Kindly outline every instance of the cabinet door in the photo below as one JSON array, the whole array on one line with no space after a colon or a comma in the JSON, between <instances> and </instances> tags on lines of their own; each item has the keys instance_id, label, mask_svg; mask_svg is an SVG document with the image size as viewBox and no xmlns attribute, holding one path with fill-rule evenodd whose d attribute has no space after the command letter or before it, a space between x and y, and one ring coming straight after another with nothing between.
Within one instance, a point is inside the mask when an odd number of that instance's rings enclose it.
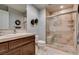
<instances>
[{"instance_id":1,"label":"cabinet door","mask_svg":"<svg viewBox=\"0 0 79 59\"><path fill-rule=\"evenodd\" d=\"M22 43L22 39L15 39L17 40L10 41L9 44L9 49L13 49L18 47L22 45L23 41Z\"/></svg>"},{"instance_id":2,"label":"cabinet door","mask_svg":"<svg viewBox=\"0 0 79 59\"><path fill-rule=\"evenodd\" d=\"M30 42L30 43L23 46L22 49L22 55L30 55L35 54L35 42Z\"/></svg>"},{"instance_id":3,"label":"cabinet door","mask_svg":"<svg viewBox=\"0 0 79 59\"><path fill-rule=\"evenodd\" d=\"M3 54L8 51L8 43L7 42L5 43L0 43L0 54Z\"/></svg>"},{"instance_id":4,"label":"cabinet door","mask_svg":"<svg viewBox=\"0 0 79 59\"><path fill-rule=\"evenodd\" d=\"M20 48L16 48L16 49L11 50L7 53L4 54L6 55L20 55L21 53L21 49Z\"/></svg>"}]
</instances>

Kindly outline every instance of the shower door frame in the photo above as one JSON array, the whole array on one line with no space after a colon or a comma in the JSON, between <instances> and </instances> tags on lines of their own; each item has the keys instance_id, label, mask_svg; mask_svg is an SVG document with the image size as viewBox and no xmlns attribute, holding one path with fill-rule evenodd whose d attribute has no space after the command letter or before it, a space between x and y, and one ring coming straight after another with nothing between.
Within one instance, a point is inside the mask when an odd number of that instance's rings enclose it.
<instances>
[{"instance_id":1,"label":"shower door frame","mask_svg":"<svg viewBox=\"0 0 79 59\"><path fill-rule=\"evenodd\" d=\"M74 26L75 25L74 31L74 35L73 39L74 37L73 42L74 40L73 44L74 42L75 54L77 54L77 22L78 18L77 20L78 16L77 18L78 14L78 11L73 11L72 9L72 11L59 14L52 16L47 16L46 19L46 44L48 44L47 41L47 19L55 17L66 14L75 13L76 13L75 17L76 16L75 22Z\"/></svg>"}]
</instances>

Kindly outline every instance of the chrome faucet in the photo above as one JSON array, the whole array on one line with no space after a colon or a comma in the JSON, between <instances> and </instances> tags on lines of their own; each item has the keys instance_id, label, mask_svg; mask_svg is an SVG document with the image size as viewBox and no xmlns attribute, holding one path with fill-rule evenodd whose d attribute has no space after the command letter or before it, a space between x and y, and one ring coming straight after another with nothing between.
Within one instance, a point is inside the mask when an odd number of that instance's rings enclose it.
<instances>
[{"instance_id":1,"label":"chrome faucet","mask_svg":"<svg viewBox=\"0 0 79 59\"><path fill-rule=\"evenodd\" d=\"M16 34L16 28L14 26L14 30L13 28L14 31L14 34Z\"/></svg>"},{"instance_id":2,"label":"chrome faucet","mask_svg":"<svg viewBox=\"0 0 79 59\"><path fill-rule=\"evenodd\" d=\"M14 29L14 34L16 34L16 29Z\"/></svg>"},{"instance_id":3,"label":"chrome faucet","mask_svg":"<svg viewBox=\"0 0 79 59\"><path fill-rule=\"evenodd\" d=\"M1 32L2 33L0 30L0 36L2 36Z\"/></svg>"}]
</instances>

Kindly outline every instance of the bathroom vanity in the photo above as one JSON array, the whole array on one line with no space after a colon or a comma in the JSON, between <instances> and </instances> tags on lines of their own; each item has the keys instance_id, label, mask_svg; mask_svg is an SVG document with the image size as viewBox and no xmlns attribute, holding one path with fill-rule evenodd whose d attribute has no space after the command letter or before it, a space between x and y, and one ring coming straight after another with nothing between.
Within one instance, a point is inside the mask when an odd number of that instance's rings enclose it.
<instances>
[{"instance_id":1,"label":"bathroom vanity","mask_svg":"<svg viewBox=\"0 0 79 59\"><path fill-rule=\"evenodd\" d=\"M35 35L30 33L17 33L15 34L10 34L2 36L0 36L0 55L34 55L35 53Z\"/></svg>"}]
</instances>

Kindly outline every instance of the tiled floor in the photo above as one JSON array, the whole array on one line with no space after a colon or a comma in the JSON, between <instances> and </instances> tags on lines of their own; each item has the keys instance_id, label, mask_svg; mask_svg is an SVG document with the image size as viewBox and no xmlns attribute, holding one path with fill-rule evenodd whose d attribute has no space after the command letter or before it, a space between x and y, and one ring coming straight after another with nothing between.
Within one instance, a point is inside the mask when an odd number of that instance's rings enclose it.
<instances>
[{"instance_id":1,"label":"tiled floor","mask_svg":"<svg viewBox=\"0 0 79 59\"><path fill-rule=\"evenodd\" d=\"M75 48L72 46L67 45L65 44L66 45L58 43L54 43L49 45L47 45L53 48L55 48L59 50L67 52L73 54L75 53Z\"/></svg>"},{"instance_id":2,"label":"tiled floor","mask_svg":"<svg viewBox=\"0 0 79 59\"><path fill-rule=\"evenodd\" d=\"M64 52L60 50L50 47L44 44L45 45L40 45L36 46L36 55L70 55L70 53Z\"/></svg>"}]
</instances>

